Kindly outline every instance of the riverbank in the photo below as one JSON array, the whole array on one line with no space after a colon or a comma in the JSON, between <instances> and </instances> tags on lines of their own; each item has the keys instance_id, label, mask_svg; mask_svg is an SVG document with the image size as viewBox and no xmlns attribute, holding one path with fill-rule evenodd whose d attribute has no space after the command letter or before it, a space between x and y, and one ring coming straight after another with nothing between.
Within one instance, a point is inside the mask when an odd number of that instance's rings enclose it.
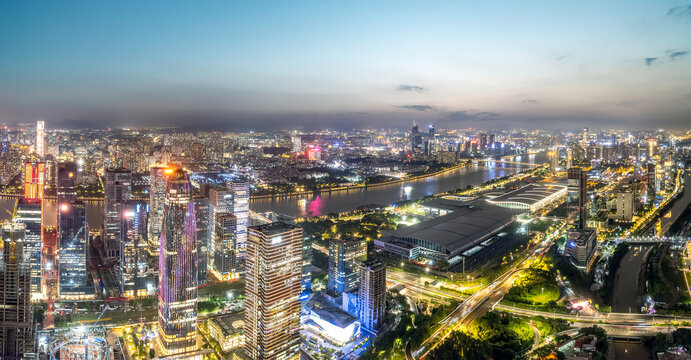
<instances>
[{"instance_id":1,"label":"riverbank","mask_svg":"<svg viewBox=\"0 0 691 360\"><path fill-rule=\"evenodd\" d=\"M309 196L324 193L328 193L342 191L367 189L376 187L401 183L408 181L414 181L423 179L430 177L437 176L466 167L472 164L472 162L465 163L446 168L432 173L409 177L368 184L361 184L348 186L334 187L310 191L305 191L285 193L258 195L251 195L249 200L254 200L302 196Z\"/></svg>"}]
</instances>

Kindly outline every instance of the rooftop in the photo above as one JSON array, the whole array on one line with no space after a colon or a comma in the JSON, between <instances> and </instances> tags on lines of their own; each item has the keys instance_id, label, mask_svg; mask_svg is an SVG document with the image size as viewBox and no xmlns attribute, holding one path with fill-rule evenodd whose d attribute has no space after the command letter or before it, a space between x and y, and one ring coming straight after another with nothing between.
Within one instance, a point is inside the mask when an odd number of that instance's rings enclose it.
<instances>
[{"instance_id":1,"label":"rooftop","mask_svg":"<svg viewBox=\"0 0 691 360\"><path fill-rule=\"evenodd\" d=\"M282 233L293 230L300 227L296 225L288 222L280 221L276 222L260 225L250 227L250 229L253 229L267 235L272 235Z\"/></svg>"},{"instance_id":2,"label":"rooftop","mask_svg":"<svg viewBox=\"0 0 691 360\"><path fill-rule=\"evenodd\" d=\"M469 248L485 240L491 236L499 232L515 220L511 213L497 206L477 203L467 203L443 199L439 199L423 204L423 206L448 210L453 212L417 224L397 229L391 232L395 239L417 239L436 244L444 248L447 252L452 254Z\"/></svg>"},{"instance_id":3,"label":"rooftop","mask_svg":"<svg viewBox=\"0 0 691 360\"><path fill-rule=\"evenodd\" d=\"M243 314L231 314L233 315L228 315L216 317L210 320L212 322L219 326L224 336L227 336L243 331L244 327Z\"/></svg>"},{"instance_id":4,"label":"rooftop","mask_svg":"<svg viewBox=\"0 0 691 360\"><path fill-rule=\"evenodd\" d=\"M341 328L346 328L358 320L357 318L343 310L339 307L327 300L323 295L319 294L314 296L306 303L305 307L317 314L322 319Z\"/></svg>"},{"instance_id":5,"label":"rooftop","mask_svg":"<svg viewBox=\"0 0 691 360\"><path fill-rule=\"evenodd\" d=\"M495 204L510 202L517 203L522 203L529 206L533 205L551 196L556 194L560 191L565 191L566 187L561 185L528 184L528 185L489 200L488 202Z\"/></svg>"}]
</instances>

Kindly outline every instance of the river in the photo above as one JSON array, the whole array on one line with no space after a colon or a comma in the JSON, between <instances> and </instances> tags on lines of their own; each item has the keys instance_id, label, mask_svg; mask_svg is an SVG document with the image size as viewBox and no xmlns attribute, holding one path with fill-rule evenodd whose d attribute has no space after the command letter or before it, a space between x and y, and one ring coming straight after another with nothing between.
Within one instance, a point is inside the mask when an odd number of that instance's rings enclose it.
<instances>
[{"instance_id":1,"label":"river","mask_svg":"<svg viewBox=\"0 0 691 360\"><path fill-rule=\"evenodd\" d=\"M441 193L471 185L481 184L495 178L511 175L522 170L520 165L491 162L487 163L482 162L477 165L473 165L439 175L416 180L364 189L358 189L338 192L253 200L250 205L251 209L258 212L272 211L294 217L312 216L349 211L363 205L386 205L405 200L415 200L430 195ZM544 153L539 154L525 155L516 157L513 161L536 164L542 164L548 160ZM299 202L302 198L305 202Z\"/></svg>"},{"instance_id":2,"label":"river","mask_svg":"<svg viewBox=\"0 0 691 360\"><path fill-rule=\"evenodd\" d=\"M319 194L255 200L251 201L250 208L257 212L273 211L282 214L294 217L309 216L316 216L334 212L343 212L353 210L360 206L373 204L386 205L405 200L414 200L427 196L486 182L492 179L517 173L522 169L521 165L490 162L481 162L477 165L473 165L442 174L417 180L388 185L378 186L366 189L359 189ZM98 202L87 203L87 219L90 229L100 227L103 223L103 202ZM46 226L55 226L57 218L55 200L48 200L45 205L44 214L44 221ZM514 157L512 161L541 164L547 161L546 155L541 153ZM8 211L12 210L16 199L9 198L0 198L0 220L5 220L9 218ZM299 203L300 198L307 200Z\"/></svg>"}]
</instances>

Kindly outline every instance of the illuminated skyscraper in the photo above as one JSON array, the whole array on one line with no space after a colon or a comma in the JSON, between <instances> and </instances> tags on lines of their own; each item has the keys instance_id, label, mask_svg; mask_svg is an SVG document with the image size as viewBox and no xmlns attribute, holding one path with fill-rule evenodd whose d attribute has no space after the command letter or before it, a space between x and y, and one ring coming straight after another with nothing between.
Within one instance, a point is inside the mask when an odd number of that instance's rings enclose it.
<instances>
[{"instance_id":1,"label":"illuminated skyscraper","mask_svg":"<svg viewBox=\"0 0 691 360\"><path fill-rule=\"evenodd\" d=\"M211 219L211 206L207 197L200 196L196 196L193 198L195 209L195 216L197 232L198 271L198 282L200 286L208 282L208 278L209 254L213 252L209 250L212 245L212 232L210 235L210 223L214 223Z\"/></svg>"},{"instance_id":2,"label":"illuminated skyscraper","mask_svg":"<svg viewBox=\"0 0 691 360\"><path fill-rule=\"evenodd\" d=\"M586 219L587 189L587 173L579 168L570 168L567 173L568 181L568 193L567 204L569 225L577 230L581 230L585 229Z\"/></svg>"},{"instance_id":3,"label":"illuminated skyscraper","mask_svg":"<svg viewBox=\"0 0 691 360\"><path fill-rule=\"evenodd\" d=\"M132 174L129 170L123 169L106 169L104 176L105 180L105 207L104 211L105 241L106 257L110 259L115 259L119 258L123 215L123 206L124 202L130 199L132 188Z\"/></svg>"},{"instance_id":4,"label":"illuminated skyscraper","mask_svg":"<svg viewBox=\"0 0 691 360\"><path fill-rule=\"evenodd\" d=\"M379 330L383 324L385 317L386 293L386 269L384 264L378 260L368 260L363 262L359 263L360 270L358 275L360 276L358 297L360 321L362 327L370 331L375 332Z\"/></svg>"},{"instance_id":5,"label":"illuminated skyscraper","mask_svg":"<svg viewBox=\"0 0 691 360\"><path fill-rule=\"evenodd\" d=\"M249 184L245 182L232 182L227 184L228 189L232 190L232 207L231 212L237 219L236 253L238 258L244 260L246 256L247 237L248 239L247 230L249 223L249 197L250 193L249 188Z\"/></svg>"},{"instance_id":6,"label":"illuminated skyscraper","mask_svg":"<svg viewBox=\"0 0 691 360\"><path fill-rule=\"evenodd\" d=\"M246 268L245 337L245 348L250 358L257 360L299 359L300 300L302 269L302 228L282 221L268 224L250 227L248 231Z\"/></svg>"},{"instance_id":7,"label":"illuminated skyscraper","mask_svg":"<svg viewBox=\"0 0 691 360\"><path fill-rule=\"evenodd\" d=\"M655 199L656 195L657 183L656 168L656 164L651 162L647 164L647 199L648 203L653 203Z\"/></svg>"},{"instance_id":8,"label":"illuminated skyscraper","mask_svg":"<svg viewBox=\"0 0 691 360\"><path fill-rule=\"evenodd\" d=\"M181 169L176 169L168 174L161 235L159 257L159 300L158 337L165 355L181 354L197 350L196 328L197 324L197 282L198 270L197 266L198 256L197 252L195 210L191 192L191 185L187 173Z\"/></svg>"},{"instance_id":9,"label":"illuminated skyscraper","mask_svg":"<svg viewBox=\"0 0 691 360\"><path fill-rule=\"evenodd\" d=\"M28 200L33 200L42 201L44 197L45 173L45 163L41 162L26 162L25 166L24 181L24 197Z\"/></svg>"},{"instance_id":10,"label":"illuminated skyscraper","mask_svg":"<svg viewBox=\"0 0 691 360\"><path fill-rule=\"evenodd\" d=\"M77 200L77 191L78 167L75 162L66 162L64 163L59 163L57 173L57 198L58 206L60 206L64 203L69 203Z\"/></svg>"},{"instance_id":11,"label":"illuminated skyscraper","mask_svg":"<svg viewBox=\"0 0 691 360\"><path fill-rule=\"evenodd\" d=\"M23 224L5 223L2 227L0 245L0 359L24 359L34 352L33 311L32 312L30 287L31 279L31 271L24 252L25 228Z\"/></svg>"},{"instance_id":12,"label":"illuminated skyscraper","mask_svg":"<svg viewBox=\"0 0 691 360\"><path fill-rule=\"evenodd\" d=\"M45 125L44 121L37 121L36 138L36 154L40 157L46 156L45 155Z\"/></svg>"},{"instance_id":13,"label":"illuminated skyscraper","mask_svg":"<svg viewBox=\"0 0 691 360\"><path fill-rule=\"evenodd\" d=\"M238 263L239 263L236 253L237 229L237 218L228 212L219 212L215 214L214 224L215 222L215 228L213 237L214 257L212 272L217 279L222 280L227 280L237 278L239 273Z\"/></svg>"},{"instance_id":14,"label":"illuminated skyscraper","mask_svg":"<svg viewBox=\"0 0 691 360\"><path fill-rule=\"evenodd\" d=\"M207 224L209 237L208 242L208 258L209 260L207 264L209 272L210 270L216 276L216 271L214 266L216 245L215 247L216 219L216 214L228 213L232 214L233 208L233 191L224 187L215 187L209 189L209 220ZM237 231L236 226L233 230Z\"/></svg>"},{"instance_id":15,"label":"illuminated skyscraper","mask_svg":"<svg viewBox=\"0 0 691 360\"><path fill-rule=\"evenodd\" d=\"M59 296L64 299L75 299L92 297L94 294L94 287L89 284L86 268L86 259L88 232L88 227L86 219L86 207L84 203L80 201L64 202L59 204L58 215L59 251L58 255L59 267Z\"/></svg>"},{"instance_id":16,"label":"illuminated skyscraper","mask_svg":"<svg viewBox=\"0 0 691 360\"><path fill-rule=\"evenodd\" d=\"M365 240L352 237L348 237L343 239L331 239L329 247L328 272L328 289L337 293L349 292L358 288L359 274L357 263L367 256L367 249Z\"/></svg>"},{"instance_id":17,"label":"illuminated skyscraper","mask_svg":"<svg viewBox=\"0 0 691 360\"><path fill-rule=\"evenodd\" d=\"M148 225L148 251L153 256L158 256L159 252L161 231L163 224L163 218L164 204L166 196L166 187L167 175L172 173L175 170L171 168L153 167L150 170L150 182L149 195L150 201Z\"/></svg>"},{"instance_id":18,"label":"illuminated skyscraper","mask_svg":"<svg viewBox=\"0 0 691 360\"><path fill-rule=\"evenodd\" d=\"M148 205L144 202L130 200L123 203L122 208L121 235L118 271L120 278L120 288L123 295L130 298L146 295L147 286L144 275L148 266L147 257L147 249L148 245L145 240L146 231L146 220Z\"/></svg>"},{"instance_id":19,"label":"illuminated skyscraper","mask_svg":"<svg viewBox=\"0 0 691 360\"><path fill-rule=\"evenodd\" d=\"M24 250L25 254L28 255L32 274L31 290L33 298L40 298L41 294L42 260L42 201L37 199L31 200L24 198L18 200L17 207L17 213L14 221L18 223L24 224L26 231Z\"/></svg>"},{"instance_id":20,"label":"illuminated skyscraper","mask_svg":"<svg viewBox=\"0 0 691 360\"><path fill-rule=\"evenodd\" d=\"M422 138L420 134L419 127L415 121L413 121L413 126L411 132L411 150L415 150L419 148L422 144Z\"/></svg>"}]
</instances>

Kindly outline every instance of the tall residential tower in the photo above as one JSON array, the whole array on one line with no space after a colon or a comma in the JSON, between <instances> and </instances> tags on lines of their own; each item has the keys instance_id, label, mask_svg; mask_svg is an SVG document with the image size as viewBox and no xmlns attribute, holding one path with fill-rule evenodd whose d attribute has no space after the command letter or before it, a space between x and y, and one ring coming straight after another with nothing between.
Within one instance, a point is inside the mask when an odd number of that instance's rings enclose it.
<instances>
[{"instance_id":1,"label":"tall residential tower","mask_svg":"<svg viewBox=\"0 0 691 360\"><path fill-rule=\"evenodd\" d=\"M302 269L302 228L282 221L268 224L250 227L248 233L246 268L246 282L245 323L246 351L251 358L257 360L276 360L299 359L300 300Z\"/></svg>"}]
</instances>

